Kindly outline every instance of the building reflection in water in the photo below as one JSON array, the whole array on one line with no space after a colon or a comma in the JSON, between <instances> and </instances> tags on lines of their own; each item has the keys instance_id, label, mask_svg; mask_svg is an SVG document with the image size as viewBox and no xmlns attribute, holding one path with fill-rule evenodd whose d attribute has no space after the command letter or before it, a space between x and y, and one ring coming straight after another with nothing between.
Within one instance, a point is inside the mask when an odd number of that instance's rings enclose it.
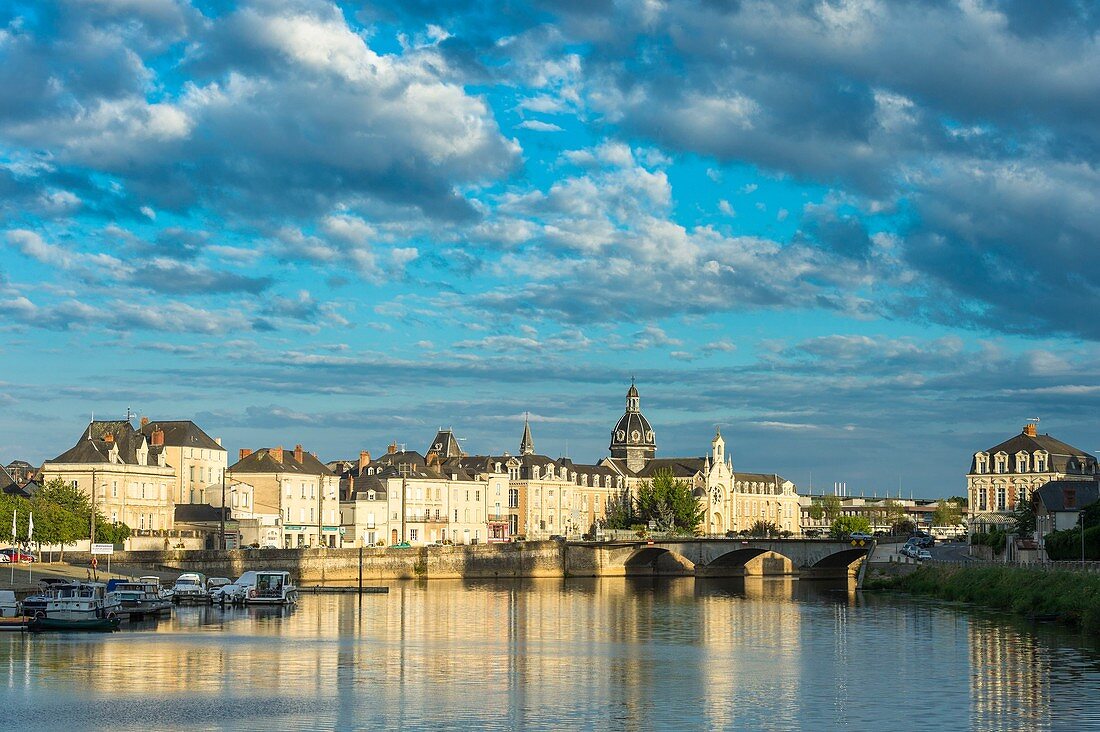
<instances>
[{"instance_id":1,"label":"building reflection in water","mask_svg":"<svg viewBox=\"0 0 1100 732\"><path fill-rule=\"evenodd\" d=\"M983 619L973 619L968 628L971 674L971 729L1010 729L1049 730L1052 722L1050 657L1034 636L1021 633L1014 627L997 624Z\"/></svg>"},{"instance_id":2,"label":"building reflection in water","mask_svg":"<svg viewBox=\"0 0 1100 732\"><path fill-rule=\"evenodd\" d=\"M11 724L33 730L79 707L88 726L107 726L124 710L126 727L193 723L198 726L362 727L542 729L567 727L636 730L669 727L718 728L877 728L909 718L950 728L1052 728L1051 698L1062 688L1063 706L1083 694L1075 719L1093 720L1085 691L1100 684L1095 656L1071 645L1064 648L958 608L857 593L852 586L794 581L789 578L697 579L622 579L394 583L388 595L305 595L296 609L184 608L169 620L105 636L0 637L0 679L11 702ZM1076 662L1054 661L1057 653L1075 654Z\"/></svg>"}]
</instances>

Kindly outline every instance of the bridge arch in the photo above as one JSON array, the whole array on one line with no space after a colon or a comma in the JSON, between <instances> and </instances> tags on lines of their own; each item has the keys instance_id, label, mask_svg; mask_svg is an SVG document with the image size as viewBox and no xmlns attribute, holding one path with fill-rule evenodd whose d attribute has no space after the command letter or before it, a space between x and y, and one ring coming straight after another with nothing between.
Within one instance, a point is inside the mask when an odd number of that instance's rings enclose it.
<instances>
[{"instance_id":1,"label":"bridge arch","mask_svg":"<svg viewBox=\"0 0 1100 732\"><path fill-rule=\"evenodd\" d=\"M689 575L694 574L695 564L682 555L663 547L647 546L639 549L629 556L624 563L626 575Z\"/></svg>"},{"instance_id":2,"label":"bridge arch","mask_svg":"<svg viewBox=\"0 0 1100 732\"><path fill-rule=\"evenodd\" d=\"M698 567L697 574L704 576L737 576L788 575L793 574L795 565L789 557L769 549L760 547L743 547L720 555L712 560L704 567Z\"/></svg>"},{"instance_id":3,"label":"bridge arch","mask_svg":"<svg viewBox=\"0 0 1100 732\"><path fill-rule=\"evenodd\" d=\"M855 547L835 552L824 557L810 567L809 575L822 577L833 576L848 576L868 554L868 547Z\"/></svg>"}]
</instances>

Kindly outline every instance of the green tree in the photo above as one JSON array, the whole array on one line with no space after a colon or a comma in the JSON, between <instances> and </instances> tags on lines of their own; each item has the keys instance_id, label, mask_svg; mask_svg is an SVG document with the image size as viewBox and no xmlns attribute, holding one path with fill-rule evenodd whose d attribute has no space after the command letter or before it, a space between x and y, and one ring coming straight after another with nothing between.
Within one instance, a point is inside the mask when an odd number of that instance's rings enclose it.
<instances>
[{"instance_id":1,"label":"green tree","mask_svg":"<svg viewBox=\"0 0 1100 732\"><path fill-rule=\"evenodd\" d=\"M605 528L622 530L629 529L638 522L632 497L628 488L624 487L621 492L608 498L606 506L606 515L604 523Z\"/></svg>"},{"instance_id":2,"label":"green tree","mask_svg":"<svg viewBox=\"0 0 1100 732\"><path fill-rule=\"evenodd\" d=\"M891 526L891 534L895 536L903 536L913 533L917 527L915 523L907 517L895 522Z\"/></svg>"},{"instance_id":3,"label":"green tree","mask_svg":"<svg viewBox=\"0 0 1100 732\"><path fill-rule=\"evenodd\" d=\"M809 510L810 517L816 520L826 519L831 522L841 515L842 504L840 498L834 495L825 495L818 501L813 501Z\"/></svg>"},{"instance_id":4,"label":"green tree","mask_svg":"<svg viewBox=\"0 0 1100 732\"><path fill-rule=\"evenodd\" d=\"M960 504L958 498L951 498L939 501L933 515L933 525L949 527L959 526L962 522L962 518L964 514L964 504Z\"/></svg>"},{"instance_id":5,"label":"green tree","mask_svg":"<svg viewBox=\"0 0 1100 732\"><path fill-rule=\"evenodd\" d=\"M61 546L61 559L64 560L64 546L89 537L91 512L91 506L88 497L78 489L60 479L53 479L43 486L29 503L35 514L35 526L34 539L40 543L57 544Z\"/></svg>"},{"instance_id":6,"label":"green tree","mask_svg":"<svg viewBox=\"0 0 1100 732\"><path fill-rule=\"evenodd\" d=\"M1031 537L1037 529L1037 522L1033 504L1029 501L1019 501L1012 515L1016 535L1022 537Z\"/></svg>"},{"instance_id":7,"label":"green tree","mask_svg":"<svg viewBox=\"0 0 1100 732\"><path fill-rule=\"evenodd\" d=\"M853 533L870 533L871 525L869 520L863 516L842 516L835 519L832 523L830 529L830 536L834 538L846 538Z\"/></svg>"},{"instance_id":8,"label":"green tree","mask_svg":"<svg viewBox=\"0 0 1100 732\"><path fill-rule=\"evenodd\" d=\"M776 536L780 534L780 528L776 523L762 520L757 520L752 524L748 530L750 536L756 536L765 537ZM791 532L785 532L789 534Z\"/></svg>"},{"instance_id":9,"label":"green tree","mask_svg":"<svg viewBox=\"0 0 1100 732\"><path fill-rule=\"evenodd\" d=\"M647 523L652 520L658 530L689 533L694 534L702 523L706 511L693 496L691 487L686 481L675 479L670 470L659 470L651 480L643 482L639 487L636 503L637 521Z\"/></svg>"}]
</instances>

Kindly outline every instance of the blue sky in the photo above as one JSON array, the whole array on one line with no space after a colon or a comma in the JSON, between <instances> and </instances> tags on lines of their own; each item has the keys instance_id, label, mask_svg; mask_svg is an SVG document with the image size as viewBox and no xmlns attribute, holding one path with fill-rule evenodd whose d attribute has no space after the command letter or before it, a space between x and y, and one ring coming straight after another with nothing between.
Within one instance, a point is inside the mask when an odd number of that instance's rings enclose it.
<instances>
[{"instance_id":1,"label":"blue sky","mask_svg":"<svg viewBox=\"0 0 1100 732\"><path fill-rule=\"evenodd\" d=\"M422 450L438 426L453 426L472 453L516 451L526 411L540 452L591 461L603 456L632 374L664 455L702 455L719 423L738 469L781 473L804 488L846 481L852 493L961 494L971 451L992 446L1038 416L1042 429L1087 450L1100 447L1093 416L1100 404L1096 269L1100 223L1100 12L1089 2L906 0L466 3L336 4L311 0L259 0L240 3L102 0L0 4L0 458L41 461L68 449L90 415L193 419L230 448L302 443L325 459L382 451L390 439Z\"/></svg>"}]
</instances>

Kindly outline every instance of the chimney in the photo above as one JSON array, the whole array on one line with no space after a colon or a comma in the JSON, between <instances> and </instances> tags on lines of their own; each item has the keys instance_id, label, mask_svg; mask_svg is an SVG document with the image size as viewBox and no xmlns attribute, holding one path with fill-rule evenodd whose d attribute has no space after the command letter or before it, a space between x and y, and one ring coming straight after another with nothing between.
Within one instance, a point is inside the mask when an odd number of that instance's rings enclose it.
<instances>
[{"instance_id":1,"label":"chimney","mask_svg":"<svg viewBox=\"0 0 1100 732\"><path fill-rule=\"evenodd\" d=\"M164 434L163 430L159 429L155 429L151 434L151 446L164 446Z\"/></svg>"},{"instance_id":2,"label":"chimney","mask_svg":"<svg viewBox=\"0 0 1100 732\"><path fill-rule=\"evenodd\" d=\"M367 451L361 451L359 457L359 462L358 464L360 474L364 469L370 462L370 453Z\"/></svg>"},{"instance_id":3,"label":"chimney","mask_svg":"<svg viewBox=\"0 0 1100 732\"><path fill-rule=\"evenodd\" d=\"M222 438L218 437L215 437L214 439L217 445L222 446Z\"/></svg>"},{"instance_id":4,"label":"chimney","mask_svg":"<svg viewBox=\"0 0 1100 732\"><path fill-rule=\"evenodd\" d=\"M397 445L395 441L390 443L387 449L387 453L391 455L397 453Z\"/></svg>"},{"instance_id":5,"label":"chimney","mask_svg":"<svg viewBox=\"0 0 1100 732\"><path fill-rule=\"evenodd\" d=\"M297 463L302 463L304 458L303 449L302 444L296 444L294 451L294 458Z\"/></svg>"},{"instance_id":6,"label":"chimney","mask_svg":"<svg viewBox=\"0 0 1100 732\"><path fill-rule=\"evenodd\" d=\"M1023 434L1030 437L1037 437L1037 428L1036 424L1028 422L1025 426L1023 430Z\"/></svg>"},{"instance_id":7,"label":"chimney","mask_svg":"<svg viewBox=\"0 0 1100 732\"><path fill-rule=\"evenodd\" d=\"M283 450L282 446L272 448L268 448L268 453L276 462L283 463Z\"/></svg>"},{"instance_id":8,"label":"chimney","mask_svg":"<svg viewBox=\"0 0 1100 732\"><path fill-rule=\"evenodd\" d=\"M146 427L149 423L150 419L144 416L140 418L140 424L141 428L142 428Z\"/></svg>"},{"instance_id":9,"label":"chimney","mask_svg":"<svg viewBox=\"0 0 1100 732\"><path fill-rule=\"evenodd\" d=\"M104 441L109 444L112 444L114 441L114 435L111 433L107 433L104 437Z\"/></svg>"},{"instance_id":10,"label":"chimney","mask_svg":"<svg viewBox=\"0 0 1100 732\"><path fill-rule=\"evenodd\" d=\"M242 460L248 457L252 454L252 450L248 448L241 448L239 451L239 460Z\"/></svg>"}]
</instances>

